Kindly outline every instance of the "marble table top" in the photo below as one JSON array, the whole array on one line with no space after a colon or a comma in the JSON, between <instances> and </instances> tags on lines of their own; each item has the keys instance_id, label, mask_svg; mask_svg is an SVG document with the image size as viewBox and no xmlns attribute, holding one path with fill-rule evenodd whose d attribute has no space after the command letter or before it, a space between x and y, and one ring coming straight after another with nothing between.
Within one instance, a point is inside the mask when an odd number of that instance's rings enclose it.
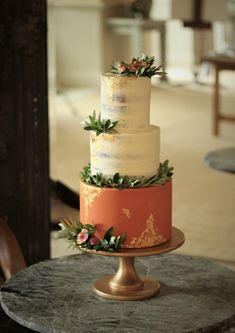
<instances>
[{"instance_id":1,"label":"marble table top","mask_svg":"<svg viewBox=\"0 0 235 333\"><path fill-rule=\"evenodd\" d=\"M170 253L151 257L136 258L135 266L138 273L159 280L161 284L160 294L152 298L142 301L115 301L102 298L93 293L92 284L96 279L108 274L112 274L116 272L118 265L118 258L86 254L80 254L44 261L29 267L13 276L1 289L1 304L4 311L13 319L19 323L38 332L69 333L105 333L109 332L122 333L134 333L153 332L166 333L189 332L225 332L228 327L235 326L235 272L205 259L179 255Z\"/></svg>"},{"instance_id":2,"label":"marble table top","mask_svg":"<svg viewBox=\"0 0 235 333\"><path fill-rule=\"evenodd\" d=\"M204 159L207 164L211 167L218 170L227 172L231 173L235 173L235 148L223 148L225 149L221 149L213 151L207 154Z\"/></svg>"}]
</instances>

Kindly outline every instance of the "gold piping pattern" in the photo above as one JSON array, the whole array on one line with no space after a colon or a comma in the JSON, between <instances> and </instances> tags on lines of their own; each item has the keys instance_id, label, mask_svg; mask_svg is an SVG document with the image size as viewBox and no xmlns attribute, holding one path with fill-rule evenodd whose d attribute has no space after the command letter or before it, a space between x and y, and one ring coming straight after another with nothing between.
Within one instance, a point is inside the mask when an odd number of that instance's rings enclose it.
<instances>
[{"instance_id":1,"label":"gold piping pattern","mask_svg":"<svg viewBox=\"0 0 235 333\"><path fill-rule=\"evenodd\" d=\"M79 195L82 195L84 200L84 205L85 211L84 215L85 221L82 222L84 223L88 223L88 213L89 209L93 204L95 200L98 196L100 196L103 191L103 189L101 188L90 186L86 186L86 184L82 183L81 190L81 194Z\"/></svg>"},{"instance_id":2,"label":"gold piping pattern","mask_svg":"<svg viewBox=\"0 0 235 333\"><path fill-rule=\"evenodd\" d=\"M166 241L165 237L162 235L158 233L158 229L156 227L156 223L153 214L150 214L150 215L147 221L146 220L146 225L145 229L140 236L139 238L135 237L126 245L125 243L125 247L130 248L141 248L153 246L163 242Z\"/></svg>"},{"instance_id":3,"label":"gold piping pattern","mask_svg":"<svg viewBox=\"0 0 235 333\"><path fill-rule=\"evenodd\" d=\"M132 215L130 211L131 210L127 208L123 208L122 211L122 212L129 220L132 216Z\"/></svg>"}]
</instances>

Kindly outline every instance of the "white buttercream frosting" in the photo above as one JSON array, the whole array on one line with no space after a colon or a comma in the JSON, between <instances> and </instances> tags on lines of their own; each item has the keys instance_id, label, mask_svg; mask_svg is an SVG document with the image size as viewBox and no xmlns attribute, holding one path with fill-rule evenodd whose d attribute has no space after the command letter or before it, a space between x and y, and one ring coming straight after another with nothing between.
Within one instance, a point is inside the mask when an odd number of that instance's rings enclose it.
<instances>
[{"instance_id":1,"label":"white buttercream frosting","mask_svg":"<svg viewBox=\"0 0 235 333\"><path fill-rule=\"evenodd\" d=\"M118 133L103 133L97 136L95 132L91 132L90 145L90 154L91 170L92 174L101 173L107 177L111 177L118 172L122 175L135 176L143 176L147 178L156 174L159 165L160 147L160 128L152 125L144 129L123 131Z\"/></svg>"},{"instance_id":2,"label":"white buttercream frosting","mask_svg":"<svg viewBox=\"0 0 235 333\"><path fill-rule=\"evenodd\" d=\"M150 119L150 98L151 80L147 77L128 77L117 75L105 74L101 76L101 119L110 119L114 121L118 120L117 129L125 128L128 129L143 128L149 126Z\"/></svg>"}]
</instances>

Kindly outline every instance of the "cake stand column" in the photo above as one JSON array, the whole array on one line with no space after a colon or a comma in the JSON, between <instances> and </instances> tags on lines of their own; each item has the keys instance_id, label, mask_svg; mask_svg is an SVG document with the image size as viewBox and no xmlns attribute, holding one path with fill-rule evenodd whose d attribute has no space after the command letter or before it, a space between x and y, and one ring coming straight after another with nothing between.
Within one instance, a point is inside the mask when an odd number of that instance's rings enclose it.
<instances>
[{"instance_id":1,"label":"cake stand column","mask_svg":"<svg viewBox=\"0 0 235 333\"><path fill-rule=\"evenodd\" d=\"M136 272L134 265L134 257L119 257L119 267L117 273L110 279L109 283L111 288L117 291L139 290L143 289L144 283Z\"/></svg>"},{"instance_id":2,"label":"cake stand column","mask_svg":"<svg viewBox=\"0 0 235 333\"><path fill-rule=\"evenodd\" d=\"M157 293L160 289L160 285L158 281L154 281L145 276L141 277L136 273L134 265L134 257L119 257L119 267L117 273L114 275L104 277L95 281L93 288L96 294L105 298L117 300L136 300L145 299L151 297Z\"/></svg>"}]
</instances>

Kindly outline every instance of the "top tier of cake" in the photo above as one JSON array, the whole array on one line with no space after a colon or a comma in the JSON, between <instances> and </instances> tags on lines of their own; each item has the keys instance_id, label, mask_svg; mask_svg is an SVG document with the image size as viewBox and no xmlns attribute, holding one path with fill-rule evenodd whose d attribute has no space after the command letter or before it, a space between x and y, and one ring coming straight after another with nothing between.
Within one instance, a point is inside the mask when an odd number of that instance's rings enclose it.
<instances>
[{"instance_id":1,"label":"top tier of cake","mask_svg":"<svg viewBox=\"0 0 235 333\"><path fill-rule=\"evenodd\" d=\"M150 98L151 80L147 77L127 77L119 75L107 74L101 75L101 119L109 119L113 121L118 121L117 130L125 129L144 129L150 125Z\"/></svg>"}]
</instances>

